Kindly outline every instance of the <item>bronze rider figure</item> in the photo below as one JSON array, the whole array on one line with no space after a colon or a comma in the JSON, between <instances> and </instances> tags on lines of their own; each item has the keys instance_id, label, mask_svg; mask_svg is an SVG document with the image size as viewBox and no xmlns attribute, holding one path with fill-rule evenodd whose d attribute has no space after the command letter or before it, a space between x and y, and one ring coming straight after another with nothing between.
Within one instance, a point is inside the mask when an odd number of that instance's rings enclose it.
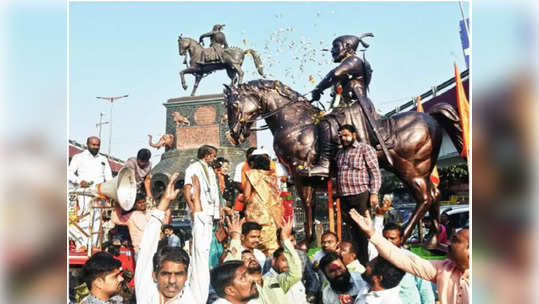
<instances>
[{"instance_id":1,"label":"bronze rider figure","mask_svg":"<svg viewBox=\"0 0 539 304\"><path fill-rule=\"evenodd\" d=\"M199 43L204 46L203 41L205 37L210 37L210 47L204 50L202 55L203 63L208 63L221 62L222 52L224 48L228 48L228 43L227 43L225 35L221 30L225 25L223 24L216 24L210 32L204 34L199 37Z\"/></svg>"},{"instance_id":2,"label":"bronze rider figure","mask_svg":"<svg viewBox=\"0 0 539 304\"><path fill-rule=\"evenodd\" d=\"M369 115L370 120L376 129L375 110L373 104L367 97L367 91L371 79L372 71L369 63L355 55L359 42L366 48L370 46L361 39L367 36L374 37L370 32L359 37L352 35L346 35L338 37L333 41L331 52L334 62L340 64L328 73L312 92L312 102L320 100L321 94L328 88L333 86L332 96L334 96L333 104L339 104L330 114L323 117L318 125L318 157L311 168L302 169L299 173L305 176L318 176L325 177L329 176L331 160L335 155L337 146L332 140L337 133L338 124L348 123L354 125L357 131L359 141L369 144L369 132L365 119L358 120L355 116L363 112L363 115ZM337 120L328 118L333 115Z\"/></svg>"}]
</instances>

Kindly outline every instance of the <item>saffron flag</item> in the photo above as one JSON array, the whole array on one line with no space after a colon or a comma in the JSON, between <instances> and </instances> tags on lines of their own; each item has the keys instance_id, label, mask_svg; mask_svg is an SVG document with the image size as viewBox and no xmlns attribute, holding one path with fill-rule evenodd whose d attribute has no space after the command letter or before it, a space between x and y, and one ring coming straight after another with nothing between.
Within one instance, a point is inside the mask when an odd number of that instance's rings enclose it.
<instances>
[{"instance_id":1,"label":"saffron flag","mask_svg":"<svg viewBox=\"0 0 539 304\"><path fill-rule=\"evenodd\" d=\"M461 124L463 132L463 145L461 153L461 157L467 158L470 141L469 140L469 105L462 83L457 67L456 63L454 62L455 77L456 85L456 93L457 103Z\"/></svg>"},{"instance_id":2,"label":"saffron flag","mask_svg":"<svg viewBox=\"0 0 539 304\"><path fill-rule=\"evenodd\" d=\"M432 172L431 173L430 177L431 181L434 185L439 186L440 182L439 174L438 173L437 166L435 165ZM422 106L421 102L421 98L422 97L418 96L417 101L417 106L416 111L419 112L424 112L423 106Z\"/></svg>"}]
</instances>

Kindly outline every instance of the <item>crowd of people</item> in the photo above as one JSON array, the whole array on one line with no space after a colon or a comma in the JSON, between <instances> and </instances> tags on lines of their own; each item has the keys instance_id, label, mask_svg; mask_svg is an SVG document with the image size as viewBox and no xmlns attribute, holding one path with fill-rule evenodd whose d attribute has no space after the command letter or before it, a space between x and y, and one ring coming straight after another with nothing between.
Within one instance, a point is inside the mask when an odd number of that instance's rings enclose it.
<instances>
[{"instance_id":1,"label":"crowd of people","mask_svg":"<svg viewBox=\"0 0 539 304\"><path fill-rule=\"evenodd\" d=\"M174 173L161 197L154 202L150 187L151 174L150 151L142 148L135 158L129 159L126 165L134 170L139 189L133 210L127 211L118 208L112 212L111 221L116 226L108 232L106 245L91 256L83 266L70 293L72 303L234 303L322 303L327 304L370 303L469 303L469 232L467 228L449 234L447 259L438 261L425 260L404 248L400 225L390 222L385 224L370 214L382 204L378 199L381 177L375 150L370 146L359 142L354 126L344 125L338 131L343 146L335 156L337 189L343 208L343 238L328 230L321 235L321 249L310 257L305 242L297 242L292 219L288 214L281 194L287 190L286 170L262 149L248 148L245 161L237 165L232 179L228 174L230 162L219 156L217 147L203 145L198 149L197 158L185 171L183 189L174 188L179 174ZM74 187L89 187L112 178L107 160L99 154L99 139L91 136L87 142L88 150L74 156L70 163L69 180ZM178 198L182 190L192 224L191 238L176 234L171 224L170 203ZM79 229L69 229L75 250L84 250L88 240ZM80 196L76 211L78 223L87 225L89 208ZM128 234L121 233L126 226Z\"/></svg>"}]
</instances>

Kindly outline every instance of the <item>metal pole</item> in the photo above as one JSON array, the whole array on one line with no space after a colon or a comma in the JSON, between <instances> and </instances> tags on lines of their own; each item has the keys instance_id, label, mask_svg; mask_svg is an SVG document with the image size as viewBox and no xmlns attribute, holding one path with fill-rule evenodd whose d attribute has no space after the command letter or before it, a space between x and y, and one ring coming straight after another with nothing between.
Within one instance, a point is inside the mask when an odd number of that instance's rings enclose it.
<instances>
[{"instance_id":1,"label":"metal pole","mask_svg":"<svg viewBox=\"0 0 539 304\"><path fill-rule=\"evenodd\" d=\"M102 120L104 113L102 112L100 112L100 117L98 127L98 135L101 141L101 134L102 126L103 122L102 124Z\"/></svg>"},{"instance_id":2,"label":"metal pole","mask_svg":"<svg viewBox=\"0 0 539 304\"><path fill-rule=\"evenodd\" d=\"M110 159L111 157L111 148L112 130L112 118L113 104L113 100L111 100L110 116L109 125L110 123L109 130L109 140L108 155Z\"/></svg>"},{"instance_id":3,"label":"metal pole","mask_svg":"<svg viewBox=\"0 0 539 304\"><path fill-rule=\"evenodd\" d=\"M128 97L128 95L122 95L124 96L112 97L97 97L95 98L107 100L111 102L110 115L110 119L108 123L110 124L109 133L109 141L108 154L110 159L111 157L111 153L112 133L112 121L113 105L114 101L123 98Z\"/></svg>"},{"instance_id":4,"label":"metal pole","mask_svg":"<svg viewBox=\"0 0 539 304\"><path fill-rule=\"evenodd\" d=\"M470 31L468 25L468 24L465 17L463 8L462 1L459 1L459 7L461 12L462 18L468 39L469 41L470 37L469 33Z\"/></svg>"}]
</instances>

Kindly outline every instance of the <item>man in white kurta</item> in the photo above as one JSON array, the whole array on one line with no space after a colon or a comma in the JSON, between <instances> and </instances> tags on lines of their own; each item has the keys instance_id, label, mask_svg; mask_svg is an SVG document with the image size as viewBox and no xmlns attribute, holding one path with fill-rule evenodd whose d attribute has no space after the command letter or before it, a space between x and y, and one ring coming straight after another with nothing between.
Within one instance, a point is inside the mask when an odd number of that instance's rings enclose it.
<instances>
[{"instance_id":1,"label":"man in white kurta","mask_svg":"<svg viewBox=\"0 0 539 304\"><path fill-rule=\"evenodd\" d=\"M94 189L96 185L112 179L112 173L109 162L105 156L99 154L100 142L99 138L90 136L87 140L87 145L88 149L73 156L68 169L69 190L87 190ZM99 218L97 209L93 214L89 214L79 219L77 225L89 235L90 217L94 217L93 232L99 231ZM77 248L88 245L88 238L77 227L69 226L69 237L75 241ZM77 216L82 216L89 212L90 206L91 196L79 195L78 197ZM96 247L98 240L97 234L93 234L92 245Z\"/></svg>"},{"instance_id":2,"label":"man in white kurta","mask_svg":"<svg viewBox=\"0 0 539 304\"><path fill-rule=\"evenodd\" d=\"M169 207L170 201L177 197L179 190L174 190L174 183L178 176L176 172L171 178L166 190L156 210L152 210L152 216L145 228L142 238L136 266L135 287L137 304L156 304L160 303L177 304L206 303L209 291L210 278L209 271L209 250L212 233L211 227L212 219L203 212L197 193L193 198L193 221L192 238L193 246L190 260L187 264L175 261L163 260L160 265L154 265L153 260L160 238L160 234L165 212ZM174 267L188 272L176 273L170 270ZM169 286L177 287L177 291L170 295ZM198 181L195 177L194 191L198 192ZM171 247L172 250L182 251L181 255L187 255L178 247ZM159 270L155 271L157 266Z\"/></svg>"},{"instance_id":3,"label":"man in white kurta","mask_svg":"<svg viewBox=\"0 0 539 304\"><path fill-rule=\"evenodd\" d=\"M200 199L202 207L202 211L206 215L218 220L220 217L220 212L219 189L214 171L210 165L214 160L216 156L217 150L216 148L208 145L203 145L198 152L198 160L187 167L184 180L184 195L190 209L192 208L193 184L193 176L197 177L200 184Z\"/></svg>"}]
</instances>

